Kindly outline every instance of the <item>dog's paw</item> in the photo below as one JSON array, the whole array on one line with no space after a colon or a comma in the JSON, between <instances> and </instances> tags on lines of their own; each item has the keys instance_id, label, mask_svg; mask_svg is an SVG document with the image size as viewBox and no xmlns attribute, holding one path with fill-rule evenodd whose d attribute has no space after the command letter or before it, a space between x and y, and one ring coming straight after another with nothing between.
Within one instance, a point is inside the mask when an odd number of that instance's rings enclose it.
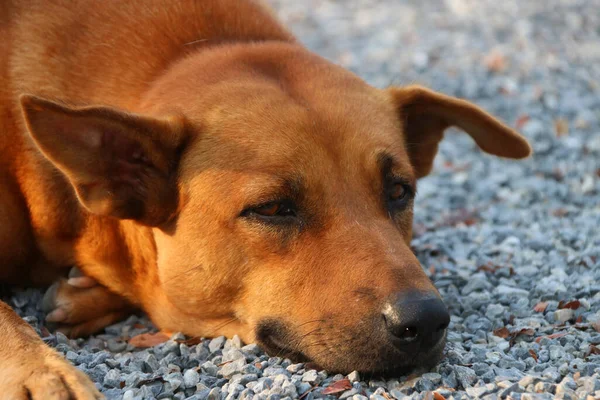
<instances>
[{"instance_id":1,"label":"dog's paw","mask_svg":"<svg viewBox=\"0 0 600 400\"><path fill-rule=\"evenodd\" d=\"M22 354L6 371L2 371L0 382L3 393L2 398L18 400L88 400L104 398L91 381L86 375L63 359L58 353L42 344L39 344L39 351L33 351L26 355Z\"/></svg>"},{"instance_id":2,"label":"dog's paw","mask_svg":"<svg viewBox=\"0 0 600 400\"><path fill-rule=\"evenodd\" d=\"M110 291L90 278L82 275L77 269L69 274L69 279L61 279L55 282L45 293L42 306L44 311L48 313L46 319L50 326L70 337L86 336L99 331L105 327L124 318L135 310L124 298Z\"/></svg>"}]
</instances>

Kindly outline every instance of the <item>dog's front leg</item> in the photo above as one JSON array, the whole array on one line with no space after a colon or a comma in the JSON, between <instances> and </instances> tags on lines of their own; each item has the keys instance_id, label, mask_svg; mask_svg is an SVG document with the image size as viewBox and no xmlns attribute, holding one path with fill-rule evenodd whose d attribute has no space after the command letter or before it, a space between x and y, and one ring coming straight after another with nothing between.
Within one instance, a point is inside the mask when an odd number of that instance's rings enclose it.
<instances>
[{"instance_id":1,"label":"dog's front leg","mask_svg":"<svg viewBox=\"0 0 600 400\"><path fill-rule=\"evenodd\" d=\"M77 268L73 268L68 279L61 279L55 282L47 291L44 297L43 304L44 311L48 313L47 321L56 325L57 330L71 337L77 337L86 336L96 332L111 324L123 319L134 311L135 307L123 297L114 293L91 278L83 275Z\"/></svg>"},{"instance_id":2,"label":"dog's front leg","mask_svg":"<svg viewBox=\"0 0 600 400\"><path fill-rule=\"evenodd\" d=\"M7 305L0 301L0 354L0 389L2 393L2 398L19 400L32 399L71 399L82 400L103 398L94 385L83 373L70 364L57 352L44 344L31 327L24 321Z\"/></svg>"}]
</instances>

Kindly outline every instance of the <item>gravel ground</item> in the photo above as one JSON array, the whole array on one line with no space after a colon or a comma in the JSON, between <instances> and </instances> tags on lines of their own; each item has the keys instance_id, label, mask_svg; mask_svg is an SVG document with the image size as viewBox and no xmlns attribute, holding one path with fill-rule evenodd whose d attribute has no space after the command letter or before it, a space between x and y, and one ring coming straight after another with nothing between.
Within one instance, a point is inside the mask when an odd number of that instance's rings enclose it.
<instances>
[{"instance_id":1,"label":"gravel ground","mask_svg":"<svg viewBox=\"0 0 600 400\"><path fill-rule=\"evenodd\" d=\"M335 380L341 391L328 397L345 399L462 398L513 399L600 398L600 60L600 0L448 0L444 1L340 0L274 0L279 14L308 47L352 70L379 87L395 84L421 83L446 93L471 99L517 127L530 139L536 154L524 162L503 161L480 153L466 135L450 135L441 146L434 173L420 182L416 208L414 250L446 300L452 314L446 357L437 368L419 377L364 381L356 374L335 376L263 354L255 345L240 346L239 340L219 338L186 344L179 335L153 348L136 351L126 338L154 329L143 317L133 317L88 340L71 341L59 334L45 337L93 379L109 399L246 399L323 398ZM30 290L13 295L11 302L36 327L40 294Z\"/></svg>"}]
</instances>

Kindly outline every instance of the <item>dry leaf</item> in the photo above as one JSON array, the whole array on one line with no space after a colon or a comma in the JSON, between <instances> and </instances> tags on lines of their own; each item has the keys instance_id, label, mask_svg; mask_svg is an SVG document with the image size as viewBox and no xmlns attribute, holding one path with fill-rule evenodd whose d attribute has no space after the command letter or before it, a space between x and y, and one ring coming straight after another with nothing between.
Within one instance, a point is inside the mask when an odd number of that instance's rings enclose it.
<instances>
[{"instance_id":1,"label":"dry leaf","mask_svg":"<svg viewBox=\"0 0 600 400\"><path fill-rule=\"evenodd\" d=\"M40 329L41 338L46 338L51 336L51 334L48 329L44 326L43 325Z\"/></svg>"},{"instance_id":2,"label":"dry leaf","mask_svg":"<svg viewBox=\"0 0 600 400\"><path fill-rule=\"evenodd\" d=\"M539 313L543 312L547 309L548 303L546 302L539 302L533 307L534 311Z\"/></svg>"},{"instance_id":3,"label":"dry leaf","mask_svg":"<svg viewBox=\"0 0 600 400\"><path fill-rule=\"evenodd\" d=\"M567 121L563 119L558 119L554 121L554 125L557 137L561 137L567 135L569 131L569 126Z\"/></svg>"},{"instance_id":4,"label":"dry leaf","mask_svg":"<svg viewBox=\"0 0 600 400\"><path fill-rule=\"evenodd\" d=\"M144 333L133 337L129 339L128 343L135 347L142 348L147 348L155 346L162 343L166 342L170 337L165 334L161 332L155 334L149 333Z\"/></svg>"},{"instance_id":5,"label":"dry leaf","mask_svg":"<svg viewBox=\"0 0 600 400\"><path fill-rule=\"evenodd\" d=\"M445 400L445 397L441 394L437 392L433 392L433 396L434 400Z\"/></svg>"},{"instance_id":6,"label":"dry leaf","mask_svg":"<svg viewBox=\"0 0 600 400\"><path fill-rule=\"evenodd\" d=\"M579 300L573 300L575 301L565 302L563 301L559 302L558 308L561 309L568 309L577 310L580 306L581 304Z\"/></svg>"},{"instance_id":7,"label":"dry leaf","mask_svg":"<svg viewBox=\"0 0 600 400\"><path fill-rule=\"evenodd\" d=\"M497 50L494 50L488 54L484 59L484 64L490 71L495 72L501 72L505 70L507 66L506 58L502 53Z\"/></svg>"},{"instance_id":8,"label":"dry leaf","mask_svg":"<svg viewBox=\"0 0 600 400\"><path fill-rule=\"evenodd\" d=\"M537 364L538 361L538 357L535 351L531 349L530 348L529 353Z\"/></svg>"},{"instance_id":9,"label":"dry leaf","mask_svg":"<svg viewBox=\"0 0 600 400\"><path fill-rule=\"evenodd\" d=\"M522 115L521 114L515 123L515 128L519 130L521 130L530 119L531 118L527 115Z\"/></svg>"},{"instance_id":10,"label":"dry leaf","mask_svg":"<svg viewBox=\"0 0 600 400\"><path fill-rule=\"evenodd\" d=\"M509 345L511 348L514 344L517 337L521 335L526 335L531 336L535 333L535 329L526 328L515 331L509 331L507 327L503 327L493 331L494 335L505 339L509 337Z\"/></svg>"},{"instance_id":11,"label":"dry leaf","mask_svg":"<svg viewBox=\"0 0 600 400\"><path fill-rule=\"evenodd\" d=\"M498 265L486 264L488 265L482 265L477 268L477 271L483 271L491 273L495 273L499 270L503 268L502 266ZM514 275L514 269L513 267L509 267L509 275L512 276Z\"/></svg>"},{"instance_id":12,"label":"dry leaf","mask_svg":"<svg viewBox=\"0 0 600 400\"><path fill-rule=\"evenodd\" d=\"M589 352L588 350L588 355L600 355L600 349L594 345L590 345Z\"/></svg>"},{"instance_id":13,"label":"dry leaf","mask_svg":"<svg viewBox=\"0 0 600 400\"><path fill-rule=\"evenodd\" d=\"M191 337L184 340L176 340L177 343L184 344L191 346L199 344L201 342L201 338L199 337Z\"/></svg>"},{"instance_id":14,"label":"dry leaf","mask_svg":"<svg viewBox=\"0 0 600 400\"><path fill-rule=\"evenodd\" d=\"M577 322L573 325L572 325L573 327L579 330L587 330L591 328L593 328L591 324L585 323ZM577 318L578 320L581 318ZM582 317L581 319L583 319Z\"/></svg>"},{"instance_id":15,"label":"dry leaf","mask_svg":"<svg viewBox=\"0 0 600 400\"><path fill-rule=\"evenodd\" d=\"M493 334L504 339L507 338L512 335L511 334L507 327L503 327L493 331Z\"/></svg>"},{"instance_id":16,"label":"dry leaf","mask_svg":"<svg viewBox=\"0 0 600 400\"><path fill-rule=\"evenodd\" d=\"M516 332L516 335L513 331L513 333L515 336L524 335L531 336L535 334L535 330L530 328L524 328Z\"/></svg>"},{"instance_id":17,"label":"dry leaf","mask_svg":"<svg viewBox=\"0 0 600 400\"><path fill-rule=\"evenodd\" d=\"M441 399L437 396L441 396L442 397L440 398L445 400L445 398L440 394L435 392L430 391L426 392L423 398L425 400L434 400Z\"/></svg>"},{"instance_id":18,"label":"dry leaf","mask_svg":"<svg viewBox=\"0 0 600 400\"><path fill-rule=\"evenodd\" d=\"M518 331L516 331L511 333L511 337L509 341L509 346L512 347L515 343L517 337L521 335L524 335L531 336L535 334L535 330L530 328L525 328Z\"/></svg>"},{"instance_id":19,"label":"dry leaf","mask_svg":"<svg viewBox=\"0 0 600 400\"><path fill-rule=\"evenodd\" d=\"M540 343L543 338L554 339L562 337L567 335L567 333L561 332L562 333L557 333L545 336L542 336L535 339L536 343Z\"/></svg>"},{"instance_id":20,"label":"dry leaf","mask_svg":"<svg viewBox=\"0 0 600 400\"><path fill-rule=\"evenodd\" d=\"M560 208L553 211L552 214L557 217L562 217L566 216L569 212L569 211L563 208Z\"/></svg>"},{"instance_id":21,"label":"dry leaf","mask_svg":"<svg viewBox=\"0 0 600 400\"><path fill-rule=\"evenodd\" d=\"M312 387L302 394L299 398L299 400L302 400L308 396L311 392L315 390L318 386L313 386L315 387Z\"/></svg>"},{"instance_id":22,"label":"dry leaf","mask_svg":"<svg viewBox=\"0 0 600 400\"><path fill-rule=\"evenodd\" d=\"M333 394L345 391L351 389L352 389L352 385L348 378L342 379L325 388L322 393L325 394Z\"/></svg>"}]
</instances>

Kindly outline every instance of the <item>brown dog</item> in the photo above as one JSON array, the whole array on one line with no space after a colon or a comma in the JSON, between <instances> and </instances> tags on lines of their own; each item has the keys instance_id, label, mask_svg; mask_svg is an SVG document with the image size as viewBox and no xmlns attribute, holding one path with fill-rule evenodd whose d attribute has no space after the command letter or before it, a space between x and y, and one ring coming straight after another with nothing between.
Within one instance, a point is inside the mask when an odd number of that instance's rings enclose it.
<instances>
[{"instance_id":1,"label":"brown dog","mask_svg":"<svg viewBox=\"0 0 600 400\"><path fill-rule=\"evenodd\" d=\"M518 159L530 155L530 146L521 136L472 104L418 87L377 89L302 47L259 2L248 0L113 1L5 0L0 5L0 279L3 283L45 285L57 280L48 297L54 309L48 318L71 335L87 335L125 316L133 308L142 308L161 329L198 336L239 335L246 342L258 341L266 350L313 361L333 371L396 371L437 362L442 350L449 317L445 307L409 247L416 179L428 174L445 128L460 127L487 153ZM0 387L14 397L44 399L68 393L76 399L99 396L91 382L42 343L22 320L3 304L0 308ZM87 278L64 279L71 266L76 266L100 285Z\"/></svg>"}]
</instances>

